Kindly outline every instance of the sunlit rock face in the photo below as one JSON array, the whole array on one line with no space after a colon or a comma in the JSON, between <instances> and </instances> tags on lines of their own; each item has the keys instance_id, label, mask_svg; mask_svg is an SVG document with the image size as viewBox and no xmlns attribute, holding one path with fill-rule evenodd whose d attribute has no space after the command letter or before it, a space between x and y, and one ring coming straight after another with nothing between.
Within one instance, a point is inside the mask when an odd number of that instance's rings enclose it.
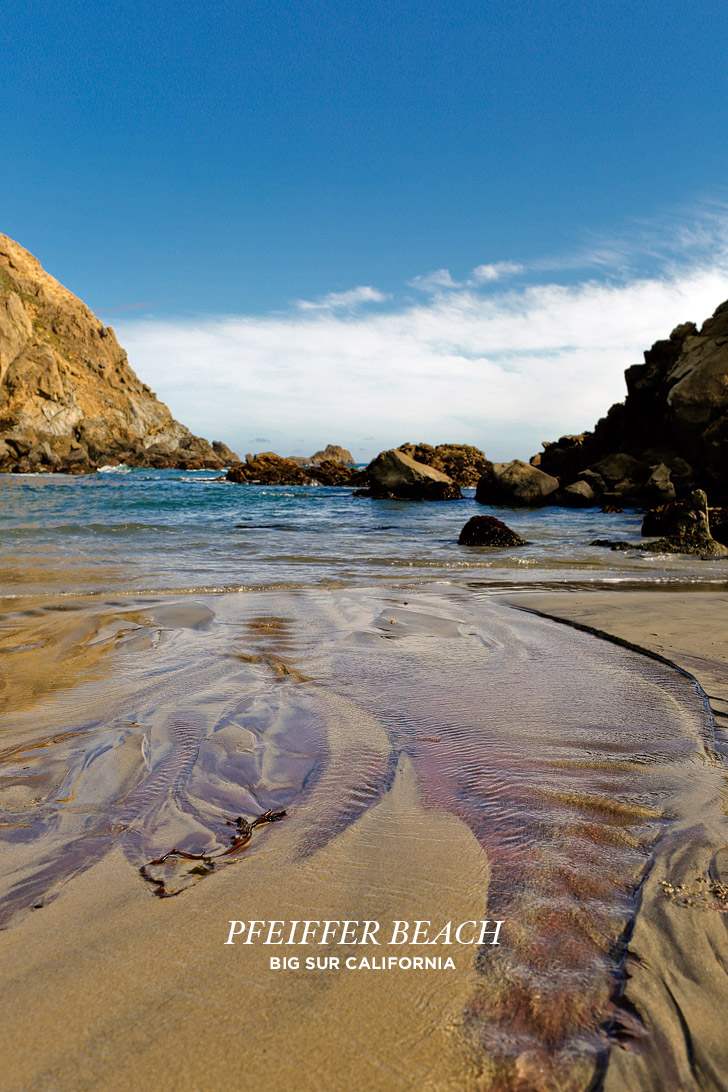
<instances>
[{"instance_id":1,"label":"sunlit rock face","mask_svg":"<svg viewBox=\"0 0 728 1092\"><path fill-rule=\"evenodd\" d=\"M198 438L173 418L169 409L133 371L111 327L105 327L86 305L44 270L34 256L8 237L0 234L0 470L85 472L105 463L123 462L137 466L196 468L206 466L218 468L238 458L225 445Z\"/></svg>"}]
</instances>

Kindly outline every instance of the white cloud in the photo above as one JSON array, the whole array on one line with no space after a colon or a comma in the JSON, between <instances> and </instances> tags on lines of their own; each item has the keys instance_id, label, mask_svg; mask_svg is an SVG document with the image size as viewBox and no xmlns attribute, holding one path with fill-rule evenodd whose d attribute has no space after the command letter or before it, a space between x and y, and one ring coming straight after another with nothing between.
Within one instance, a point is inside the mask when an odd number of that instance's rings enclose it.
<instances>
[{"instance_id":1,"label":"white cloud","mask_svg":"<svg viewBox=\"0 0 728 1092\"><path fill-rule=\"evenodd\" d=\"M359 286L343 292L332 292L316 301L299 300L295 302L299 310L306 311L326 311L345 310L352 311L364 304L384 302L388 297L378 290L370 286Z\"/></svg>"},{"instance_id":2,"label":"white cloud","mask_svg":"<svg viewBox=\"0 0 728 1092\"><path fill-rule=\"evenodd\" d=\"M513 262L497 262L499 263L484 264L477 266L472 272L472 281L468 282L472 285L485 282L493 282L507 277L516 275L522 272L524 268L521 264Z\"/></svg>"},{"instance_id":3,"label":"white cloud","mask_svg":"<svg viewBox=\"0 0 728 1092\"><path fill-rule=\"evenodd\" d=\"M487 294L438 272L441 291L417 303L407 299L384 310L356 313L350 304L312 305L282 315L201 317L195 320L127 320L117 323L117 333L139 375L159 392L177 417L203 436L223 439L243 455L263 435L281 453L310 453L328 442L342 443L362 459L407 440L473 442L492 459L527 458L538 450L541 441L591 427L613 402L624 398L623 369L641 359L643 350L683 320L703 321L728 294L728 259L716 253L699 261L669 262L654 275L593 278L574 284L546 283L493 288L494 277L482 277ZM375 289L358 289L325 297L329 301L359 293L361 302L381 302L384 296Z\"/></svg>"},{"instance_id":4,"label":"white cloud","mask_svg":"<svg viewBox=\"0 0 728 1092\"><path fill-rule=\"evenodd\" d=\"M443 290L452 290L462 287L462 284L453 280L449 270L442 268L423 275L416 276L407 282L408 285L426 293L437 293Z\"/></svg>"}]
</instances>

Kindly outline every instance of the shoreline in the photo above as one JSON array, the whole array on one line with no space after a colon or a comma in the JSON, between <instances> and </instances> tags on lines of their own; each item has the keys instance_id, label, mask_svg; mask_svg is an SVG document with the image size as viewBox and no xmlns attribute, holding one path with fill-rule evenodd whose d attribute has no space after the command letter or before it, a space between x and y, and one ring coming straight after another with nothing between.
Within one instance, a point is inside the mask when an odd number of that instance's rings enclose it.
<instances>
[{"instance_id":1,"label":"shoreline","mask_svg":"<svg viewBox=\"0 0 728 1092\"><path fill-rule=\"evenodd\" d=\"M637 588L604 588L504 593L499 598L519 609L532 610L542 616L567 625L575 624L595 633L621 640L668 660L694 677L706 694L723 744L728 742L728 582L713 588L683 586L673 588L658 584Z\"/></svg>"}]
</instances>

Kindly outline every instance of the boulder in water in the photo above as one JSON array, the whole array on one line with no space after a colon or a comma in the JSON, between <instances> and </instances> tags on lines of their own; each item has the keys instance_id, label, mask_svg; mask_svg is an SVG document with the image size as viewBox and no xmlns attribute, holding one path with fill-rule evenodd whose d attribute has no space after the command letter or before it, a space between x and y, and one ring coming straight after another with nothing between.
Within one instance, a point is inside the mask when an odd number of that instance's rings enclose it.
<instances>
[{"instance_id":1,"label":"boulder in water","mask_svg":"<svg viewBox=\"0 0 728 1092\"><path fill-rule=\"evenodd\" d=\"M369 484L368 488L357 491L356 496L368 496L375 499L442 500L460 499L462 495L460 487L455 484L449 476L425 464L418 462L400 450L392 449L381 453L371 462L364 472L366 479Z\"/></svg>"},{"instance_id":2,"label":"boulder in water","mask_svg":"<svg viewBox=\"0 0 728 1092\"><path fill-rule=\"evenodd\" d=\"M510 547L528 545L525 540L503 522L492 516L474 516L464 526L458 539L460 545L476 547Z\"/></svg>"},{"instance_id":3,"label":"boulder in water","mask_svg":"<svg viewBox=\"0 0 728 1092\"><path fill-rule=\"evenodd\" d=\"M559 480L535 467L520 460L515 460L506 464L493 464L478 482L475 498L477 502L485 505L524 506L539 506L553 501L553 496L559 488Z\"/></svg>"},{"instance_id":4,"label":"boulder in water","mask_svg":"<svg viewBox=\"0 0 728 1092\"><path fill-rule=\"evenodd\" d=\"M688 499L659 506L648 511L643 521L641 531L643 536L660 535L670 537L687 535L702 538L711 538L707 497L703 490L694 490Z\"/></svg>"},{"instance_id":5,"label":"boulder in water","mask_svg":"<svg viewBox=\"0 0 728 1092\"><path fill-rule=\"evenodd\" d=\"M481 450L471 445L457 444L441 444L434 447L424 443L415 444L408 443L402 445L397 449L418 462L430 466L451 478L454 483L461 487L475 487L482 476L493 466Z\"/></svg>"}]
</instances>

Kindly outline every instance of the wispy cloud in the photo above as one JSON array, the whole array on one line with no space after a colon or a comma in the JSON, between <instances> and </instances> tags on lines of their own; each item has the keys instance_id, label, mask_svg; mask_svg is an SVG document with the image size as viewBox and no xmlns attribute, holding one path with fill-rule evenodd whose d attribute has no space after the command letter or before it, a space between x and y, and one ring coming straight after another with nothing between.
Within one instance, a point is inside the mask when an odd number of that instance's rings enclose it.
<instances>
[{"instance_id":1,"label":"wispy cloud","mask_svg":"<svg viewBox=\"0 0 728 1092\"><path fill-rule=\"evenodd\" d=\"M523 265L515 262L496 262L498 263L483 264L476 267L472 272L472 277L468 283L472 285L481 283L498 281L508 277L515 276L524 271Z\"/></svg>"},{"instance_id":2,"label":"wispy cloud","mask_svg":"<svg viewBox=\"0 0 728 1092\"><path fill-rule=\"evenodd\" d=\"M296 301L297 308L302 311L353 311L366 304L385 302L387 295L370 286L358 286L349 290L341 292L332 292L315 301L300 300Z\"/></svg>"},{"instance_id":3,"label":"wispy cloud","mask_svg":"<svg viewBox=\"0 0 728 1092\"><path fill-rule=\"evenodd\" d=\"M473 442L494 459L531 456L544 440L592 426L611 404L624 396L623 369L641 359L642 350L683 320L703 321L728 294L728 217L716 220L711 240L701 229L683 234L683 255L673 233L669 253L658 256L649 272L631 271L647 258L634 247L615 243L609 262L607 241L601 240L602 266L594 246L588 274L578 281L536 278L515 262L477 268L498 270L457 282L443 269L417 280L417 288L429 284L425 297L414 301L405 294L384 308L356 311L359 303L384 302L385 295L373 288L358 288L282 314L257 316L206 316L192 320L126 319L116 330L139 374L154 386L180 419L202 434L245 447L246 437L265 436L275 449L289 451L294 437L304 455L328 442L341 442L361 458L407 440ZM500 279L519 270L520 283L507 285Z\"/></svg>"},{"instance_id":4,"label":"wispy cloud","mask_svg":"<svg viewBox=\"0 0 728 1092\"><path fill-rule=\"evenodd\" d=\"M462 283L454 281L448 269L443 268L421 275L417 275L407 282L408 286L415 288L426 293L437 293L443 290L450 290L462 287Z\"/></svg>"}]
</instances>

